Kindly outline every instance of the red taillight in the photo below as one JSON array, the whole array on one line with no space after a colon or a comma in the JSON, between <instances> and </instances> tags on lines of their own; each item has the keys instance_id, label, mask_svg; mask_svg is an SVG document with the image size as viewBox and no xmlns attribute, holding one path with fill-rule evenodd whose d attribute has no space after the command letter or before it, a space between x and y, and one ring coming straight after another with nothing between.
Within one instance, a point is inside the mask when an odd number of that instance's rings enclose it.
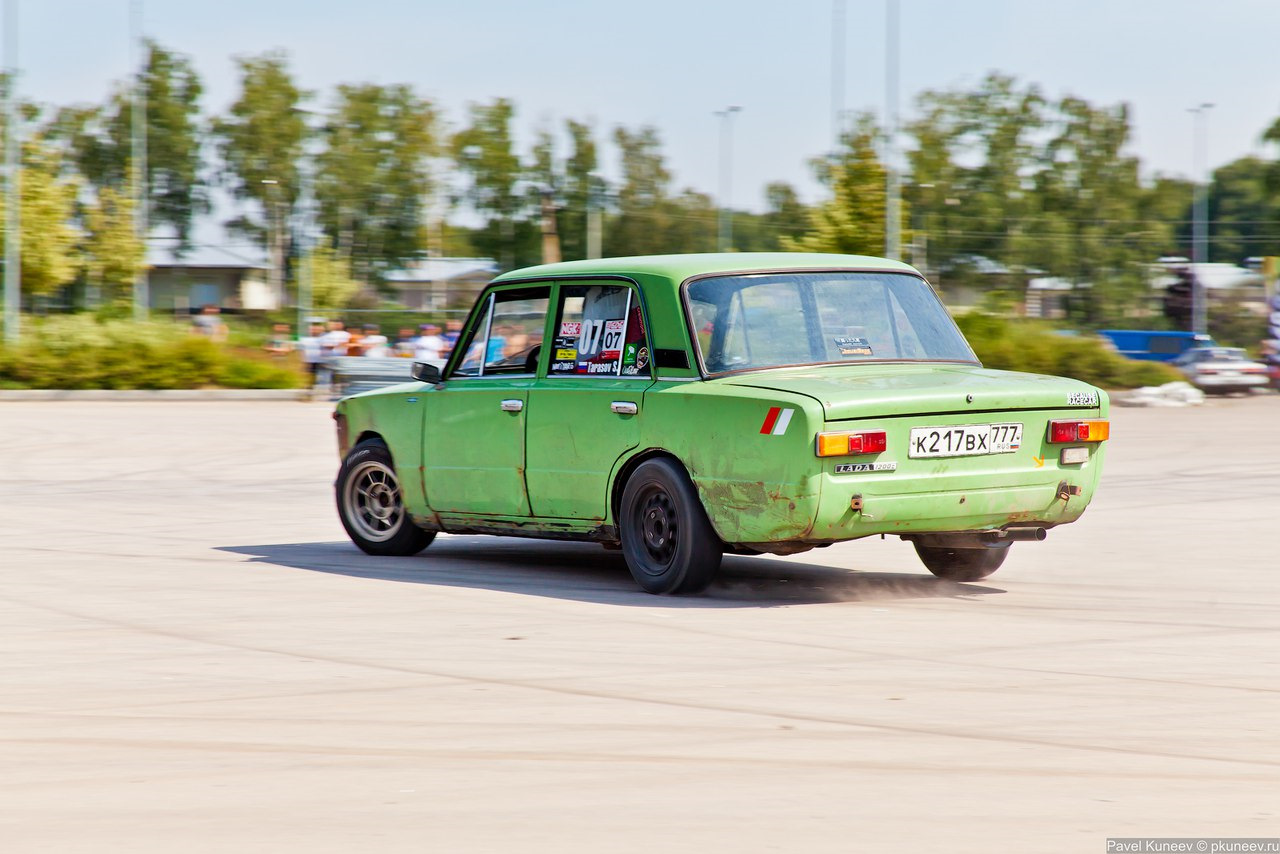
<instances>
[{"instance_id":1,"label":"red taillight","mask_svg":"<svg viewBox=\"0 0 1280 854\"><path fill-rule=\"evenodd\" d=\"M1103 420L1087 420L1083 421L1050 421L1048 428L1048 443L1097 442L1106 441L1109 437L1109 421Z\"/></svg>"},{"instance_id":2,"label":"red taillight","mask_svg":"<svg viewBox=\"0 0 1280 854\"><path fill-rule=\"evenodd\" d=\"M887 435L885 431L864 431L855 433L819 433L816 438L816 454L821 457L874 454L881 453L887 449Z\"/></svg>"},{"instance_id":3,"label":"red taillight","mask_svg":"<svg viewBox=\"0 0 1280 854\"><path fill-rule=\"evenodd\" d=\"M854 433L849 438L849 454L873 454L885 451L887 446L887 434L883 431L868 431L870 432Z\"/></svg>"}]
</instances>

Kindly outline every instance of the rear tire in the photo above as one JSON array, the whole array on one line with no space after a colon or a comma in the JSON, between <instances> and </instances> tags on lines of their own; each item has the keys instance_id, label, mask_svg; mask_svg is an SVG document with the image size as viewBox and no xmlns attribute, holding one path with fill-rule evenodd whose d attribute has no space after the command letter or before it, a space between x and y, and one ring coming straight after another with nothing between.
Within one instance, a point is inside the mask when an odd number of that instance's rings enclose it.
<instances>
[{"instance_id":1,"label":"rear tire","mask_svg":"<svg viewBox=\"0 0 1280 854\"><path fill-rule=\"evenodd\" d=\"M969 582L984 579L996 571L1006 559L1010 548L1009 544L999 546L972 548L951 548L926 546L915 540L914 545L919 557L929 571L939 578L959 582Z\"/></svg>"},{"instance_id":2,"label":"rear tire","mask_svg":"<svg viewBox=\"0 0 1280 854\"><path fill-rule=\"evenodd\" d=\"M723 556L723 548L686 473L679 465L667 458L655 458L641 463L627 481L620 504L619 523L623 553L632 575L642 589L653 594L696 593L706 588L717 572Z\"/></svg>"},{"instance_id":3,"label":"rear tire","mask_svg":"<svg viewBox=\"0 0 1280 854\"><path fill-rule=\"evenodd\" d=\"M403 506L403 498L389 450L381 440L371 439L357 444L343 461L334 487L340 519L351 540L367 554L390 556L407 556L416 554L428 546L435 537L435 533L421 529L412 522Z\"/></svg>"}]
</instances>

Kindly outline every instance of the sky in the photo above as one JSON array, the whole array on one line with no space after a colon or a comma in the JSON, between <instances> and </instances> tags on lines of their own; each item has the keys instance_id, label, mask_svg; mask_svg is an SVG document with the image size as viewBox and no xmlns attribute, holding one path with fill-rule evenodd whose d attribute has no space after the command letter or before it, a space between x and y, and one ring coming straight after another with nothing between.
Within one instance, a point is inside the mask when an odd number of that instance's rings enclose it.
<instances>
[{"instance_id":1,"label":"sky","mask_svg":"<svg viewBox=\"0 0 1280 854\"><path fill-rule=\"evenodd\" d=\"M560 129L567 118L594 122L607 177L618 177L616 148L605 140L615 125L657 127L677 186L719 194L719 111L733 105L731 204L739 208L762 210L764 185L779 180L795 184L808 202L822 197L807 162L831 147L833 128L833 0L649 0L642 4L594 0L433 2L429 0L219 0L2 0L17 9L19 86L23 97L54 105L100 102L131 70L130 11L139 4L145 35L191 58L205 85L204 113L221 113L236 98L238 84L234 57L284 49L300 86L318 92L313 104L325 107L336 83L408 83L438 104L455 129L465 120L467 103L510 97L518 107L517 135L525 151L537 127ZM916 95L925 90L974 86L991 69L1040 86L1047 96L1077 95L1096 105L1128 102L1135 128L1130 150L1141 158L1146 174L1193 175L1191 106L1213 102L1207 123L1209 167L1252 153L1277 155L1260 144L1260 135L1280 114L1280 1L1264 0L1078 0L1062 4L1029 0L900 0L900 106L904 121L911 118ZM884 113L886 0L845 0L843 107Z\"/></svg>"}]
</instances>

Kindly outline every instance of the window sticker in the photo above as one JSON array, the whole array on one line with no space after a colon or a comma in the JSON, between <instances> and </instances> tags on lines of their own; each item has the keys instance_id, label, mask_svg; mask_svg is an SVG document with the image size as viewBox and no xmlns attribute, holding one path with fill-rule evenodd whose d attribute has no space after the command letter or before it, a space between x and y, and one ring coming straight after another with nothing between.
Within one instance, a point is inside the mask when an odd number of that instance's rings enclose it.
<instances>
[{"instance_id":1,"label":"window sticker","mask_svg":"<svg viewBox=\"0 0 1280 854\"><path fill-rule=\"evenodd\" d=\"M865 337L842 336L838 336L833 339L841 356L851 356L855 355L864 356L872 356L873 352L869 342Z\"/></svg>"},{"instance_id":2,"label":"window sticker","mask_svg":"<svg viewBox=\"0 0 1280 854\"><path fill-rule=\"evenodd\" d=\"M560 325L558 336L577 339L581 334L582 323L574 321L563 321Z\"/></svg>"},{"instance_id":3,"label":"window sticker","mask_svg":"<svg viewBox=\"0 0 1280 854\"><path fill-rule=\"evenodd\" d=\"M630 364L625 361L626 357L624 355L624 364L622 371L622 375L634 376L646 370L649 358L648 347L640 347L635 351ZM627 344L628 352L634 348L635 344Z\"/></svg>"},{"instance_id":4,"label":"window sticker","mask_svg":"<svg viewBox=\"0 0 1280 854\"><path fill-rule=\"evenodd\" d=\"M557 347L555 358L558 360L575 360L578 354L576 348L570 347L566 348L562 347Z\"/></svg>"},{"instance_id":5,"label":"window sticker","mask_svg":"<svg viewBox=\"0 0 1280 854\"><path fill-rule=\"evenodd\" d=\"M602 349L600 357L607 360L616 361L619 357L624 325L623 319L605 321L605 330L601 345Z\"/></svg>"},{"instance_id":6,"label":"window sticker","mask_svg":"<svg viewBox=\"0 0 1280 854\"><path fill-rule=\"evenodd\" d=\"M580 356L585 358L615 361L619 355L624 324L624 320L619 318L608 320L586 320L581 323L581 333L576 345Z\"/></svg>"}]
</instances>

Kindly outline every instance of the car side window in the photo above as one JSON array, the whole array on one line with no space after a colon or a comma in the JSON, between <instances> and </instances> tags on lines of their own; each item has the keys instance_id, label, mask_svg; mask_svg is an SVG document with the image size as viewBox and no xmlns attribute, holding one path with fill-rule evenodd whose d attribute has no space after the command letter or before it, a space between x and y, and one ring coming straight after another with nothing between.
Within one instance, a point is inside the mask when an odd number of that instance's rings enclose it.
<instances>
[{"instance_id":1,"label":"car side window","mask_svg":"<svg viewBox=\"0 0 1280 854\"><path fill-rule=\"evenodd\" d=\"M562 285L554 328L555 335L548 376L650 376L650 348L642 311L633 289L624 285L594 285Z\"/></svg>"},{"instance_id":2,"label":"car side window","mask_svg":"<svg viewBox=\"0 0 1280 854\"><path fill-rule=\"evenodd\" d=\"M471 377L536 373L550 299L550 287L539 287L493 292L471 331L464 349L464 354L451 373L450 377Z\"/></svg>"}]
</instances>

